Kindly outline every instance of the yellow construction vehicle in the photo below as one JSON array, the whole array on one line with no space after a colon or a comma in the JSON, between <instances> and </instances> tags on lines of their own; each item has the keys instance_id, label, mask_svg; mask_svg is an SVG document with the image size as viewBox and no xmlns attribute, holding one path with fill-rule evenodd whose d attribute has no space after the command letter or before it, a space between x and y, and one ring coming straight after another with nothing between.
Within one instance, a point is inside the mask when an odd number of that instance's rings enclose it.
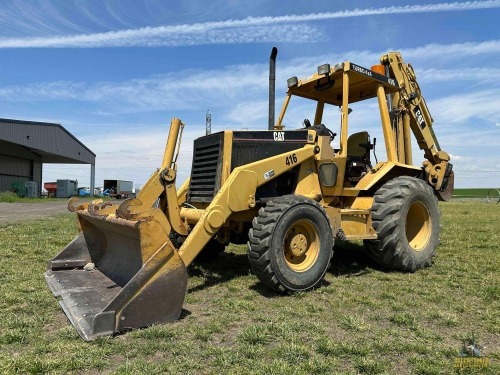
<instances>
[{"instance_id":1,"label":"yellow construction vehicle","mask_svg":"<svg viewBox=\"0 0 500 375\"><path fill-rule=\"evenodd\" d=\"M270 123L267 131L225 131L200 137L194 141L193 163L190 178L176 189L177 159L184 124L177 118L172 119L162 165L150 178L136 198L124 200L120 205L99 201L83 204L71 199L69 209L76 212L81 230L77 238L49 262L45 276L48 284L72 323L86 340L152 324L170 322L179 319L187 287L187 268L200 253L221 251L228 242L248 243L248 258L252 270L262 283L279 292L307 291L320 283L330 265L335 238L364 240L370 255L384 267L412 272L430 264L436 250L440 227L437 200L448 200L451 196L454 178L449 155L440 149L432 128L433 122L411 66L395 51L382 56L379 64L368 69L350 62L320 66L312 77L300 80L295 77L288 79L288 92L278 120L274 122L274 63L277 50L271 54L270 94ZM378 102L387 160L372 165L371 156L374 146L366 130L349 135L350 104L374 98ZM284 129L283 118L292 97L306 98L315 105L314 122L306 120L301 130ZM412 166L411 133L426 156L422 166ZM323 113L328 106L341 109L340 124L323 124ZM338 147L331 147L336 135L330 128L341 126Z\"/></svg>"}]
</instances>

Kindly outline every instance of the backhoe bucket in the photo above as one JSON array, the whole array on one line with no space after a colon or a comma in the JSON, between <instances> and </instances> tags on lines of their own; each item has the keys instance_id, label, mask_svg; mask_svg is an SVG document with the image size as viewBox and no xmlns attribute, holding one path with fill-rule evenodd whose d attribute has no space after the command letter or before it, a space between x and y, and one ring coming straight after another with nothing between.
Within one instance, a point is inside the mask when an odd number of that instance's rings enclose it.
<instances>
[{"instance_id":1,"label":"backhoe bucket","mask_svg":"<svg viewBox=\"0 0 500 375\"><path fill-rule=\"evenodd\" d=\"M452 197L454 186L454 174L453 169L452 171L450 167L450 171L445 175L446 186L443 190L437 191L435 191L435 194L440 201L449 201Z\"/></svg>"},{"instance_id":2,"label":"backhoe bucket","mask_svg":"<svg viewBox=\"0 0 500 375\"><path fill-rule=\"evenodd\" d=\"M107 336L118 332L150 325L175 321L180 315L187 287L187 274L185 266L177 251L169 239L169 227L153 217L134 220L123 219L114 215L97 215L86 208L77 212L82 232L64 250L49 262L45 276L47 283L71 322L85 340L89 341L101 336Z\"/></svg>"}]
</instances>

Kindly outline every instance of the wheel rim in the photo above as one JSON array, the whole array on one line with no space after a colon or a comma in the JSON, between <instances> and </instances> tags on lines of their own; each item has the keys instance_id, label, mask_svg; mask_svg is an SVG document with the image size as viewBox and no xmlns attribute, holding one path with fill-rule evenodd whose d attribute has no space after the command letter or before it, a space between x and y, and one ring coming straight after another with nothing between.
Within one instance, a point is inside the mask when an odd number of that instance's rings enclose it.
<instances>
[{"instance_id":1,"label":"wheel rim","mask_svg":"<svg viewBox=\"0 0 500 375\"><path fill-rule=\"evenodd\" d=\"M320 246L319 234L318 234L316 226L309 220L298 220L286 231L284 242L284 254L287 265L293 270L297 272L304 272L314 265L319 254Z\"/></svg>"},{"instance_id":2,"label":"wheel rim","mask_svg":"<svg viewBox=\"0 0 500 375\"><path fill-rule=\"evenodd\" d=\"M431 236L431 218L427 207L421 202L413 202L409 208L406 223L406 237L411 248L417 251L423 250L427 244Z\"/></svg>"}]
</instances>

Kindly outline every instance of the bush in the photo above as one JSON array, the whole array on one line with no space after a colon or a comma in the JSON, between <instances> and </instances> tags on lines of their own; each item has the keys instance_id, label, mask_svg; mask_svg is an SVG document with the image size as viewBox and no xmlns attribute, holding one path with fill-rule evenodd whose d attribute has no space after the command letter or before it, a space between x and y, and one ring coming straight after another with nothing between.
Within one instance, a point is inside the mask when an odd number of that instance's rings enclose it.
<instances>
[{"instance_id":1,"label":"bush","mask_svg":"<svg viewBox=\"0 0 500 375\"><path fill-rule=\"evenodd\" d=\"M16 202L19 198L16 193L12 192L0 192L0 202L6 202L11 203Z\"/></svg>"}]
</instances>

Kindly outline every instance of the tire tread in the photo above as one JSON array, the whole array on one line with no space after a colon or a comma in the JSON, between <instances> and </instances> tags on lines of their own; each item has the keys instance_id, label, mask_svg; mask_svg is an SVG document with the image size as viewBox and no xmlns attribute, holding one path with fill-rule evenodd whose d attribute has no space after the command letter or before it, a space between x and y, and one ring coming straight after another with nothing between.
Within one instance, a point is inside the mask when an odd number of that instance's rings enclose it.
<instances>
[{"instance_id":1,"label":"tire tread","mask_svg":"<svg viewBox=\"0 0 500 375\"><path fill-rule=\"evenodd\" d=\"M261 282L270 288L281 293L289 291L280 281L276 275L271 264L270 254L273 230L280 217L291 207L300 204L309 204L313 205L317 208L327 217L322 207L316 201L297 195L284 195L286 196L277 197L267 203L267 205L259 210L258 215L252 220L252 227L249 231L248 235L249 239L248 244L248 256L252 271L258 278ZM328 264L318 283L320 282L330 265L331 257L334 255L332 250ZM312 289L316 284L307 289Z\"/></svg>"},{"instance_id":2,"label":"tire tread","mask_svg":"<svg viewBox=\"0 0 500 375\"><path fill-rule=\"evenodd\" d=\"M402 217L401 207L408 198L415 192L420 192L430 196L433 203L436 207L437 217L432 217L432 220L437 220L439 230L440 215L437 206L437 200L430 186L420 179L408 176L400 176L389 181L380 188L374 195L374 201L372 209L372 224L377 233L379 238L376 240L365 240L364 242L370 256L378 263L382 266L392 269L414 272L418 269L431 265L435 252L435 247L434 245L430 255L423 260L414 256L413 252L408 251L406 244L400 237L396 229L407 219Z\"/></svg>"}]
</instances>

